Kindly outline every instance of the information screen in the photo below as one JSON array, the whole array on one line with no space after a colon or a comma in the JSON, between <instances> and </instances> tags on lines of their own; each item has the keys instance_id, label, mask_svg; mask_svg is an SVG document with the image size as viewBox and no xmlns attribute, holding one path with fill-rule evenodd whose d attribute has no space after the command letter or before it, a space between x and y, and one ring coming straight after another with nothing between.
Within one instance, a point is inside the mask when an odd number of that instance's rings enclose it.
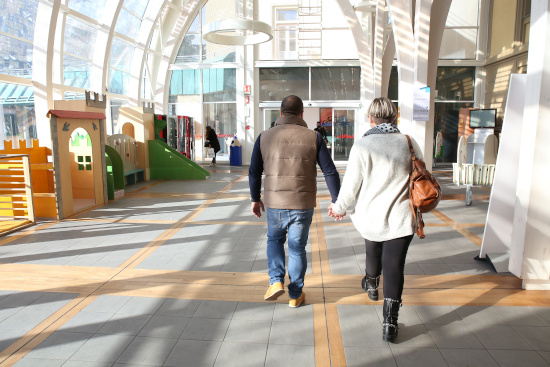
<instances>
[{"instance_id":1,"label":"information screen","mask_svg":"<svg viewBox=\"0 0 550 367\"><path fill-rule=\"evenodd\" d=\"M470 120L469 124L471 128L494 128L496 123L496 109L481 109L477 110L470 110Z\"/></svg>"}]
</instances>

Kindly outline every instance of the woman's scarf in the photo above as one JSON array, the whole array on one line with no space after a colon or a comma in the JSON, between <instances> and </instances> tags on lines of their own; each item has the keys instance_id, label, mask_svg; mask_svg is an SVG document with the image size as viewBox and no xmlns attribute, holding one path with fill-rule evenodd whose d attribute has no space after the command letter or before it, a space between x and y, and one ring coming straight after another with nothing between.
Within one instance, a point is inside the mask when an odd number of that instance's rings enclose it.
<instances>
[{"instance_id":1,"label":"woman's scarf","mask_svg":"<svg viewBox=\"0 0 550 367\"><path fill-rule=\"evenodd\" d=\"M372 128L367 131L363 136L364 137L373 134L381 134L394 133L398 133L400 132L398 128L394 125L390 123L381 123L383 124L379 124Z\"/></svg>"}]
</instances>

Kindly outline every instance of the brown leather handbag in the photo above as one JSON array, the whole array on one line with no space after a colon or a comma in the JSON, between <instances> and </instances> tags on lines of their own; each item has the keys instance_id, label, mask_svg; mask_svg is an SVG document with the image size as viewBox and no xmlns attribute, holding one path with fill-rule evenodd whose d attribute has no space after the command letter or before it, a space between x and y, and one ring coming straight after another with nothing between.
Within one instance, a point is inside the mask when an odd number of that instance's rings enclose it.
<instances>
[{"instance_id":1,"label":"brown leather handbag","mask_svg":"<svg viewBox=\"0 0 550 367\"><path fill-rule=\"evenodd\" d=\"M427 170L423 161L417 159L409 135L404 135L407 137L412 159L412 168L409 176L410 180L409 191L410 204L412 209L415 220L416 232L420 239L425 237L423 229L424 225L422 213L426 213L436 208L442 196L441 188L436 178Z\"/></svg>"}]
</instances>

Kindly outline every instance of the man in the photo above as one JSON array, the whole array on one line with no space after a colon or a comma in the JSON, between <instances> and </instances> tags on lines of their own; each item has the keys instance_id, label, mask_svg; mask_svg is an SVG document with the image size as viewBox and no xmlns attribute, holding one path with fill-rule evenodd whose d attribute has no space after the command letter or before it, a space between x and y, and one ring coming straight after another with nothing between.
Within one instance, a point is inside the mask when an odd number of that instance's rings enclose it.
<instances>
[{"instance_id":1,"label":"man","mask_svg":"<svg viewBox=\"0 0 550 367\"><path fill-rule=\"evenodd\" d=\"M317 122L317 126L314 130L321 134L325 141L325 143L328 142L326 129L323 127L320 121Z\"/></svg>"},{"instance_id":2,"label":"man","mask_svg":"<svg viewBox=\"0 0 550 367\"><path fill-rule=\"evenodd\" d=\"M259 218L266 207L268 232L267 253L270 281L270 285L265 295L264 300L274 300L284 293L285 263L284 245L288 233L289 260L288 271L290 282L288 286L290 307L298 307L305 301L305 293L302 291L307 264L305 248L316 202L316 179L317 173L316 162L320 166L331 195L332 203L336 202L340 186L340 178L323 138L320 134L307 128L307 124L303 119L303 103L299 97L291 95L282 100L280 115L274 127L261 133L254 145L249 172L249 181L253 214ZM261 196L261 173L265 171L264 194L265 208Z\"/></svg>"}]
</instances>

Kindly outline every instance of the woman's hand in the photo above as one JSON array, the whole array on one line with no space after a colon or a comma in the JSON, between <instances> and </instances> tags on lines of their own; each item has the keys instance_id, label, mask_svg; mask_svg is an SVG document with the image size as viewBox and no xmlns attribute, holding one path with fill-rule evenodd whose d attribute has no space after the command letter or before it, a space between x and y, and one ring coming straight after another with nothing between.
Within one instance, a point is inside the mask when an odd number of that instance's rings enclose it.
<instances>
[{"instance_id":1,"label":"woman's hand","mask_svg":"<svg viewBox=\"0 0 550 367\"><path fill-rule=\"evenodd\" d=\"M341 220L345 217L346 213L345 211L343 214L339 214L335 213L332 209L333 205L333 203L331 203L328 208L328 215L331 217L335 218L335 221Z\"/></svg>"}]
</instances>

